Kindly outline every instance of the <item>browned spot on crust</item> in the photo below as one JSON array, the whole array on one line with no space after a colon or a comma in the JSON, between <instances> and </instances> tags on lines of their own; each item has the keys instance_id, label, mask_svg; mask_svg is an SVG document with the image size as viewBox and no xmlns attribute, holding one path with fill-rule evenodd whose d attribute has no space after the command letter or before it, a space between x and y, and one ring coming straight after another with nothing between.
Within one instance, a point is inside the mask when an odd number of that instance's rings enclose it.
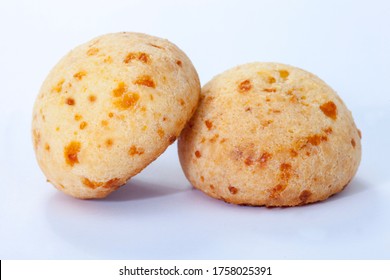
<instances>
[{"instance_id":1,"label":"browned spot on crust","mask_svg":"<svg viewBox=\"0 0 390 280\"><path fill-rule=\"evenodd\" d=\"M326 134L316 134L303 138L300 139L296 141L293 148L292 149L298 151L308 147L309 144L313 146L317 146L324 142L328 141L328 135L332 133L332 129L331 128L327 128L323 130ZM306 155L310 155L310 151L306 151Z\"/></svg>"},{"instance_id":2,"label":"browned spot on crust","mask_svg":"<svg viewBox=\"0 0 390 280\"><path fill-rule=\"evenodd\" d=\"M332 134L333 131L332 127L328 127L323 130L326 134L330 135L328 134Z\"/></svg>"},{"instance_id":3,"label":"browned spot on crust","mask_svg":"<svg viewBox=\"0 0 390 280\"><path fill-rule=\"evenodd\" d=\"M273 76L269 76L268 79L268 83L270 83L271 84L276 82L276 80Z\"/></svg>"},{"instance_id":4,"label":"browned spot on crust","mask_svg":"<svg viewBox=\"0 0 390 280\"><path fill-rule=\"evenodd\" d=\"M321 111L328 117L334 120L336 120L337 116L337 107L335 103L331 101L330 101L320 105L320 107Z\"/></svg>"},{"instance_id":5,"label":"browned spot on crust","mask_svg":"<svg viewBox=\"0 0 390 280\"><path fill-rule=\"evenodd\" d=\"M113 144L113 140L109 138L109 139L106 140L105 143L107 147L111 147Z\"/></svg>"},{"instance_id":6,"label":"browned spot on crust","mask_svg":"<svg viewBox=\"0 0 390 280\"><path fill-rule=\"evenodd\" d=\"M286 189L287 185L283 184L279 184L277 185L270 190L270 195L268 196L272 199L276 199L279 198L279 197L281 193L282 192Z\"/></svg>"},{"instance_id":7,"label":"browned spot on crust","mask_svg":"<svg viewBox=\"0 0 390 280\"><path fill-rule=\"evenodd\" d=\"M148 54L144 53L140 53L138 57L138 60L144 63L149 63L150 61L150 56Z\"/></svg>"},{"instance_id":8,"label":"browned spot on crust","mask_svg":"<svg viewBox=\"0 0 390 280\"><path fill-rule=\"evenodd\" d=\"M101 126L108 126L108 121L106 120L102 120L101 122Z\"/></svg>"},{"instance_id":9,"label":"browned spot on crust","mask_svg":"<svg viewBox=\"0 0 390 280\"><path fill-rule=\"evenodd\" d=\"M110 180L106 182L98 182L90 180L89 179L84 177L82 180L82 182L85 186L89 188L94 189L101 187L106 188L117 188L118 184L120 180L116 178Z\"/></svg>"},{"instance_id":10,"label":"browned spot on crust","mask_svg":"<svg viewBox=\"0 0 390 280\"><path fill-rule=\"evenodd\" d=\"M144 153L144 149L140 147L136 147L135 145L132 145L129 150L128 152L130 156L141 155Z\"/></svg>"},{"instance_id":11,"label":"browned spot on crust","mask_svg":"<svg viewBox=\"0 0 390 280\"><path fill-rule=\"evenodd\" d=\"M304 190L300 193L299 198L301 202L301 204L305 204L308 200L312 194L309 190Z\"/></svg>"},{"instance_id":12,"label":"browned spot on crust","mask_svg":"<svg viewBox=\"0 0 390 280\"><path fill-rule=\"evenodd\" d=\"M288 182L291 176L291 171L292 167L291 164L287 163L282 163L280 166L280 170L281 172L279 176L282 181L287 182Z\"/></svg>"},{"instance_id":13,"label":"browned spot on crust","mask_svg":"<svg viewBox=\"0 0 390 280\"><path fill-rule=\"evenodd\" d=\"M201 182L204 182L204 178L205 177L201 176L200 177Z\"/></svg>"},{"instance_id":14,"label":"browned spot on crust","mask_svg":"<svg viewBox=\"0 0 390 280\"><path fill-rule=\"evenodd\" d=\"M219 137L219 134L216 134L211 138L208 140L212 143L216 142Z\"/></svg>"},{"instance_id":15,"label":"browned spot on crust","mask_svg":"<svg viewBox=\"0 0 390 280\"><path fill-rule=\"evenodd\" d=\"M179 103L182 107L183 106L185 105L185 101L181 98L179 99Z\"/></svg>"},{"instance_id":16,"label":"browned spot on crust","mask_svg":"<svg viewBox=\"0 0 390 280\"><path fill-rule=\"evenodd\" d=\"M109 117L110 118L111 118L115 115L111 112L110 111L108 115Z\"/></svg>"},{"instance_id":17,"label":"browned spot on crust","mask_svg":"<svg viewBox=\"0 0 390 280\"><path fill-rule=\"evenodd\" d=\"M143 76L139 76L133 83L137 85L142 85L148 87L155 88L156 86L154 80L148 75L141 75Z\"/></svg>"},{"instance_id":18,"label":"browned spot on crust","mask_svg":"<svg viewBox=\"0 0 390 280\"><path fill-rule=\"evenodd\" d=\"M209 131L213 126L213 125L212 121L208 120L207 121L206 119L205 124Z\"/></svg>"},{"instance_id":19,"label":"browned spot on crust","mask_svg":"<svg viewBox=\"0 0 390 280\"><path fill-rule=\"evenodd\" d=\"M75 166L73 165L79 163L78 156L79 151L80 153L81 146L80 142L76 141L71 141L64 149L64 155L66 163L71 166Z\"/></svg>"},{"instance_id":20,"label":"browned spot on crust","mask_svg":"<svg viewBox=\"0 0 390 280\"><path fill-rule=\"evenodd\" d=\"M80 71L74 74L73 77L77 80L82 80L83 77L86 76L87 72L86 74L86 71L82 70L83 71Z\"/></svg>"},{"instance_id":21,"label":"browned spot on crust","mask_svg":"<svg viewBox=\"0 0 390 280\"><path fill-rule=\"evenodd\" d=\"M95 189L103 185L103 183L101 182L97 182L87 179L89 178L84 178L83 177L82 182L86 187L93 189Z\"/></svg>"},{"instance_id":22,"label":"browned spot on crust","mask_svg":"<svg viewBox=\"0 0 390 280\"><path fill-rule=\"evenodd\" d=\"M202 157L201 156L201 155L200 151L196 150L198 151L195 151L195 156L198 158Z\"/></svg>"},{"instance_id":23,"label":"browned spot on crust","mask_svg":"<svg viewBox=\"0 0 390 280\"><path fill-rule=\"evenodd\" d=\"M111 56L106 56L108 57L105 57L103 61L104 63L108 63L109 64L113 62L113 60Z\"/></svg>"},{"instance_id":24,"label":"browned spot on crust","mask_svg":"<svg viewBox=\"0 0 390 280\"><path fill-rule=\"evenodd\" d=\"M120 109L124 110L135 106L135 105L138 101L140 97L138 93L129 92L125 94L120 98L114 102L114 105Z\"/></svg>"},{"instance_id":25,"label":"browned spot on crust","mask_svg":"<svg viewBox=\"0 0 390 280\"><path fill-rule=\"evenodd\" d=\"M290 97L289 101L292 103L298 103L298 99L297 96L294 95Z\"/></svg>"},{"instance_id":26,"label":"browned spot on crust","mask_svg":"<svg viewBox=\"0 0 390 280\"><path fill-rule=\"evenodd\" d=\"M75 120L78 121L82 119L82 116L78 114L77 113L74 117Z\"/></svg>"},{"instance_id":27,"label":"browned spot on crust","mask_svg":"<svg viewBox=\"0 0 390 280\"><path fill-rule=\"evenodd\" d=\"M316 134L317 135L314 135L307 137L308 144L309 143L314 146L318 146L321 142L329 140L328 139L326 135L322 135Z\"/></svg>"},{"instance_id":28,"label":"browned spot on crust","mask_svg":"<svg viewBox=\"0 0 390 280\"><path fill-rule=\"evenodd\" d=\"M362 135L361 130L357 129L357 132L360 139L362 138Z\"/></svg>"},{"instance_id":29,"label":"browned spot on crust","mask_svg":"<svg viewBox=\"0 0 390 280\"><path fill-rule=\"evenodd\" d=\"M177 138L177 137L173 135L169 137L169 144L171 144L175 142Z\"/></svg>"},{"instance_id":30,"label":"browned spot on crust","mask_svg":"<svg viewBox=\"0 0 390 280\"><path fill-rule=\"evenodd\" d=\"M254 161L252 157L247 157L244 162L246 164L244 165L250 166L254 164Z\"/></svg>"},{"instance_id":31,"label":"browned spot on crust","mask_svg":"<svg viewBox=\"0 0 390 280\"><path fill-rule=\"evenodd\" d=\"M62 88L65 81L65 79L60 79L62 80L59 80L57 84L52 88L52 91L59 93L62 91Z\"/></svg>"},{"instance_id":32,"label":"browned spot on crust","mask_svg":"<svg viewBox=\"0 0 390 280\"><path fill-rule=\"evenodd\" d=\"M263 91L266 92L276 92L276 89L274 88L264 88Z\"/></svg>"},{"instance_id":33,"label":"browned spot on crust","mask_svg":"<svg viewBox=\"0 0 390 280\"><path fill-rule=\"evenodd\" d=\"M99 49L94 47L93 47L89 49L88 48L87 54L88 56L92 56L98 53L99 51Z\"/></svg>"},{"instance_id":34,"label":"browned spot on crust","mask_svg":"<svg viewBox=\"0 0 390 280\"><path fill-rule=\"evenodd\" d=\"M120 180L119 178L114 178L104 183L103 188L111 189L112 188L117 189L119 188L119 184Z\"/></svg>"},{"instance_id":35,"label":"browned spot on crust","mask_svg":"<svg viewBox=\"0 0 390 280\"><path fill-rule=\"evenodd\" d=\"M282 79L287 79L289 75L289 72L286 70L279 70L279 74Z\"/></svg>"},{"instance_id":36,"label":"browned spot on crust","mask_svg":"<svg viewBox=\"0 0 390 280\"><path fill-rule=\"evenodd\" d=\"M178 60L177 59L176 64L181 67L182 67L182 61Z\"/></svg>"},{"instance_id":37,"label":"browned spot on crust","mask_svg":"<svg viewBox=\"0 0 390 280\"><path fill-rule=\"evenodd\" d=\"M258 161L261 167L266 167L264 166L268 163L266 162L273 156L269 153L267 152L263 152Z\"/></svg>"},{"instance_id":38,"label":"browned spot on crust","mask_svg":"<svg viewBox=\"0 0 390 280\"><path fill-rule=\"evenodd\" d=\"M351 144L354 149L356 145L356 144L355 140L352 138L351 140Z\"/></svg>"},{"instance_id":39,"label":"browned spot on crust","mask_svg":"<svg viewBox=\"0 0 390 280\"><path fill-rule=\"evenodd\" d=\"M66 104L71 106L75 105L75 100L74 99L69 97L70 98L67 98L65 102L66 102Z\"/></svg>"},{"instance_id":40,"label":"browned spot on crust","mask_svg":"<svg viewBox=\"0 0 390 280\"><path fill-rule=\"evenodd\" d=\"M273 123L273 120L261 120L261 122L260 122L263 127L266 127Z\"/></svg>"},{"instance_id":41,"label":"browned spot on crust","mask_svg":"<svg viewBox=\"0 0 390 280\"><path fill-rule=\"evenodd\" d=\"M230 193L234 195L237 194L238 190L237 188L233 186L229 186L228 189Z\"/></svg>"},{"instance_id":42,"label":"browned spot on crust","mask_svg":"<svg viewBox=\"0 0 390 280\"><path fill-rule=\"evenodd\" d=\"M211 184L209 185L210 189L214 190L215 188L213 184Z\"/></svg>"},{"instance_id":43,"label":"browned spot on crust","mask_svg":"<svg viewBox=\"0 0 390 280\"><path fill-rule=\"evenodd\" d=\"M240 83L239 82L238 88L238 90L240 93L244 93L248 91L252 88L252 84L251 84L250 80L245 80Z\"/></svg>"},{"instance_id":44,"label":"browned spot on crust","mask_svg":"<svg viewBox=\"0 0 390 280\"><path fill-rule=\"evenodd\" d=\"M127 86L124 82L120 82L116 85L118 86L113 90L113 96L115 97L119 97L123 95L127 90Z\"/></svg>"},{"instance_id":45,"label":"browned spot on crust","mask_svg":"<svg viewBox=\"0 0 390 280\"><path fill-rule=\"evenodd\" d=\"M297 157L298 156L298 152L293 149L290 149L290 155L293 157Z\"/></svg>"},{"instance_id":46,"label":"browned spot on crust","mask_svg":"<svg viewBox=\"0 0 390 280\"><path fill-rule=\"evenodd\" d=\"M44 146L45 150L49 152L50 150L50 145L47 143L45 143L45 148Z\"/></svg>"},{"instance_id":47,"label":"browned spot on crust","mask_svg":"<svg viewBox=\"0 0 390 280\"><path fill-rule=\"evenodd\" d=\"M153 44L149 44L149 45L159 49L165 49L163 47Z\"/></svg>"},{"instance_id":48,"label":"browned spot on crust","mask_svg":"<svg viewBox=\"0 0 390 280\"><path fill-rule=\"evenodd\" d=\"M284 171L292 169L291 168L291 164L287 163L282 163L280 166L280 170L284 172Z\"/></svg>"},{"instance_id":49,"label":"browned spot on crust","mask_svg":"<svg viewBox=\"0 0 390 280\"><path fill-rule=\"evenodd\" d=\"M150 58L149 54L147 54L143 52L132 52L130 53L129 53L123 61L125 62L123 63L129 63L134 60L137 60L143 63L148 64L150 63Z\"/></svg>"},{"instance_id":50,"label":"browned spot on crust","mask_svg":"<svg viewBox=\"0 0 390 280\"><path fill-rule=\"evenodd\" d=\"M89 94L88 99L90 102L95 102L96 100L96 96L94 95L90 95Z\"/></svg>"},{"instance_id":51,"label":"browned spot on crust","mask_svg":"<svg viewBox=\"0 0 390 280\"><path fill-rule=\"evenodd\" d=\"M244 164L248 166L251 166L257 164L260 168L264 168L266 166L267 162L272 156L272 155L267 152L263 152L259 157L254 156L253 153L248 155L244 160ZM233 151L233 157L237 160L241 160L239 159L243 158L243 151L239 150L241 149L237 149Z\"/></svg>"},{"instance_id":52,"label":"browned spot on crust","mask_svg":"<svg viewBox=\"0 0 390 280\"><path fill-rule=\"evenodd\" d=\"M165 132L161 127L159 128L158 128L157 132L161 139L162 138L165 136Z\"/></svg>"},{"instance_id":53,"label":"browned spot on crust","mask_svg":"<svg viewBox=\"0 0 390 280\"><path fill-rule=\"evenodd\" d=\"M85 129L86 125L87 127L87 122L83 121L84 122L81 122L79 127L81 130Z\"/></svg>"}]
</instances>

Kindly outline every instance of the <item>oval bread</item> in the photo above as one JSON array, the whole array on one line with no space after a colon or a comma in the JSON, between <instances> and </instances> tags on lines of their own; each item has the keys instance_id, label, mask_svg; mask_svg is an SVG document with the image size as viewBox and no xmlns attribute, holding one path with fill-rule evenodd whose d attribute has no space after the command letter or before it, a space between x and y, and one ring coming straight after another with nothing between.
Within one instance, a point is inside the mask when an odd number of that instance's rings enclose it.
<instances>
[{"instance_id":1,"label":"oval bread","mask_svg":"<svg viewBox=\"0 0 390 280\"><path fill-rule=\"evenodd\" d=\"M195 187L212 197L236 204L276 206L290 206L301 205L323 200L342 190L356 173L361 157L360 131L356 127L351 113L337 94L326 84L316 76L303 70L286 65L273 63L252 63L233 68L217 76L202 88L201 99L198 109L182 133L178 144L180 161L186 176Z\"/></svg>"},{"instance_id":2,"label":"oval bread","mask_svg":"<svg viewBox=\"0 0 390 280\"><path fill-rule=\"evenodd\" d=\"M200 85L197 73L190 60L178 47L166 40L144 34L124 32L104 35L75 48L64 57L52 70L44 82L34 106L32 128L34 147L39 165L49 181L61 191L78 198L101 198L106 196L139 172L160 155L169 145L173 143L195 110L200 92Z\"/></svg>"}]
</instances>

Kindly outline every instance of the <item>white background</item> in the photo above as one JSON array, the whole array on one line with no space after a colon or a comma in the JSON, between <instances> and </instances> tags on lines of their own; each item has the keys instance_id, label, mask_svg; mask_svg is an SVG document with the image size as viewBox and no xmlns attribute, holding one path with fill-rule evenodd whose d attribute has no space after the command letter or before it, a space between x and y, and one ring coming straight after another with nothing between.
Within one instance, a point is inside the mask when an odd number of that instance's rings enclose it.
<instances>
[{"instance_id":1,"label":"white background","mask_svg":"<svg viewBox=\"0 0 390 280\"><path fill-rule=\"evenodd\" d=\"M390 5L388 1L204 1L97 1L68 0L64 1L0 1L0 259L390 259L390 140ZM354 115L357 124L363 133L363 157L358 174L346 190L324 202L303 207L285 208L240 207L215 200L193 189L183 175L177 157L176 144L172 145L160 158L122 188L103 201L79 201L60 193L47 183L35 161L30 134L32 106L42 82L55 63L72 48L101 34L118 31L138 31L169 39L185 51L194 63L203 84L217 74L238 64L254 61L273 61L294 65L317 74L337 91Z\"/></svg>"}]
</instances>

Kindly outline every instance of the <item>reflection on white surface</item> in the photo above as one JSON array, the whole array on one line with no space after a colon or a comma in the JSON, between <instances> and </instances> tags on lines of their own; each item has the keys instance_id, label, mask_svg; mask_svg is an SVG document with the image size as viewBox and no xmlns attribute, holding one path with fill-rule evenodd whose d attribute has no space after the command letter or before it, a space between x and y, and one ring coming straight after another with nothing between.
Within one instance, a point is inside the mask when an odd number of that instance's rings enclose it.
<instances>
[{"instance_id":1,"label":"reflection on white surface","mask_svg":"<svg viewBox=\"0 0 390 280\"><path fill-rule=\"evenodd\" d=\"M296 208L276 208L246 207L231 205L212 199L193 189L156 191L155 186L143 185L140 180L135 181L134 186L130 183L121 195L126 199L106 201L78 201L58 193L52 194L47 201L46 210L47 223L51 231L66 243L80 251L88 253L93 258L157 259L162 258L174 259L197 258L302 258L310 256L314 258L368 258L382 255L380 249L366 244L381 237L375 228L383 217L377 215L386 205L374 194L367 196L368 189L362 185L353 183L342 194L322 203ZM360 203L363 199L367 203Z\"/></svg>"},{"instance_id":2,"label":"reflection on white surface","mask_svg":"<svg viewBox=\"0 0 390 280\"><path fill-rule=\"evenodd\" d=\"M206 1L201 1L202 5L173 1L156 1L149 17L140 12L127 15L134 7L141 11L151 5L148 1L115 1L108 7L95 2L93 13L85 13L86 2L63 5L58 9L53 2L37 1L2 1L1 6L0 27L6 39L0 46L0 72L2 79L0 114L0 259L272 259L390 259L390 174L389 170L390 104L388 81L390 38L387 28L390 24L387 1L370 5L350 1L325 1L320 3L311 1L249 1L244 5L239 1ZM30 135L32 103L43 79L52 65L73 46L103 33L121 30L141 31L168 38L185 50L191 58L198 70L203 83L219 72L240 63L251 61L280 61L313 71L335 88L352 111L358 126L362 131L363 158L357 176L344 191L324 202L302 207L282 208L247 207L232 205L211 198L192 188L181 171L174 144L158 160L105 200L77 200L60 193L47 183L35 161Z\"/></svg>"}]
</instances>

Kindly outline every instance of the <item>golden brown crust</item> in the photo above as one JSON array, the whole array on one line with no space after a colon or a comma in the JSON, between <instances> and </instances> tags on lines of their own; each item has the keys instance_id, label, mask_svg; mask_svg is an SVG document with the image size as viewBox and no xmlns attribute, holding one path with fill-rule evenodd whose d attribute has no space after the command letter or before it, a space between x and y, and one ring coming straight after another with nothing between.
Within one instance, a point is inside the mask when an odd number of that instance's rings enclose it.
<instances>
[{"instance_id":1,"label":"golden brown crust","mask_svg":"<svg viewBox=\"0 0 390 280\"><path fill-rule=\"evenodd\" d=\"M143 34L123 32L101 36L73 49L52 69L42 86L34 107L32 127L34 146L38 162L45 175L57 188L66 193L79 198L99 198L104 197L116 189L158 157L177 137L194 111L198 101L200 90L199 80L196 71L187 56L173 44L166 40Z\"/></svg>"},{"instance_id":2,"label":"golden brown crust","mask_svg":"<svg viewBox=\"0 0 390 280\"><path fill-rule=\"evenodd\" d=\"M212 197L236 204L275 206L289 206L302 205L326 199L330 196L341 191L356 173L361 157L361 146L359 134L350 112L335 92L319 78L303 70L286 65L273 63L252 63L233 68L217 76L202 88L201 100L197 110L180 136L178 144L180 161L186 176L193 185Z\"/></svg>"}]
</instances>

